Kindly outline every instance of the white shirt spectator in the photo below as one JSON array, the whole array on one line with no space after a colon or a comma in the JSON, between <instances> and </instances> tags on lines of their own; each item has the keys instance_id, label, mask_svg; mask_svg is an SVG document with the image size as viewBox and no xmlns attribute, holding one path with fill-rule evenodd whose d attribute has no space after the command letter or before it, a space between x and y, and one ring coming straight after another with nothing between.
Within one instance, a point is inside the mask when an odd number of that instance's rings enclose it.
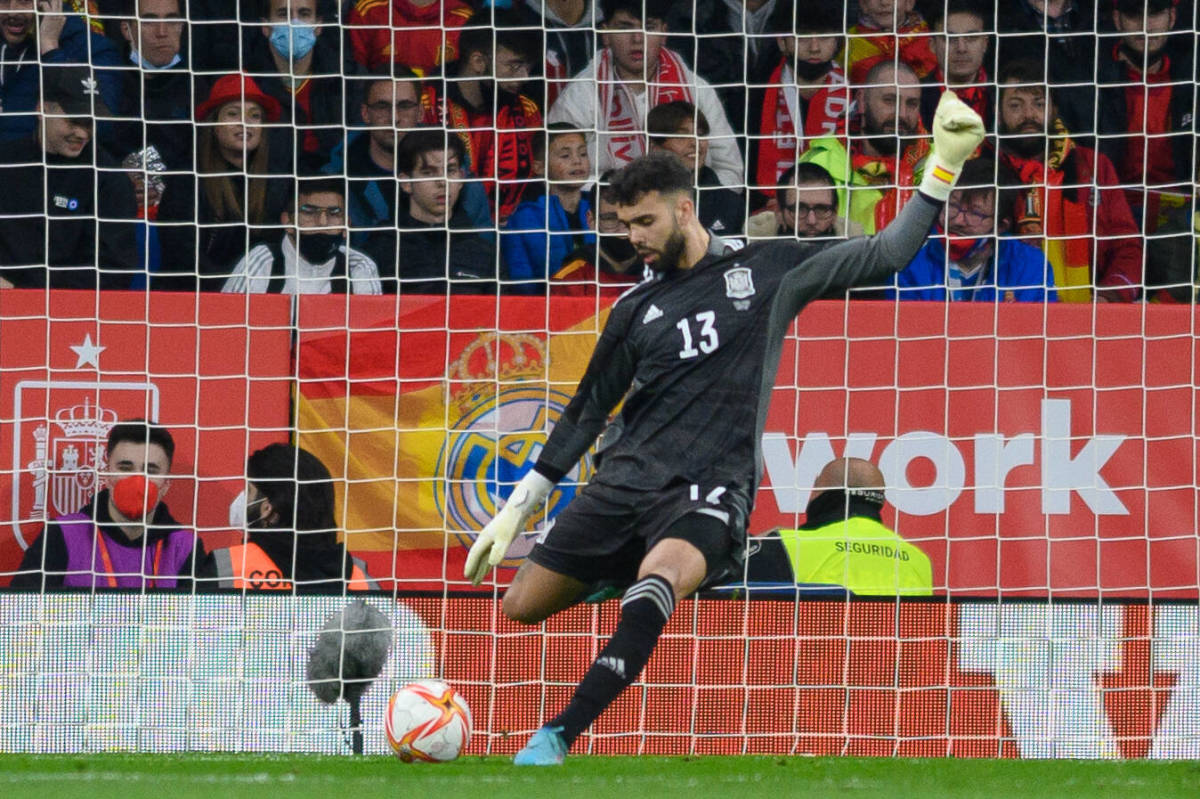
<instances>
[{"instance_id":1,"label":"white shirt spectator","mask_svg":"<svg viewBox=\"0 0 1200 799\"><path fill-rule=\"evenodd\" d=\"M284 270L282 275L276 275L273 251L266 243L257 245L237 264L222 288L223 293L268 293L272 279L284 277L280 294L327 294L332 292L331 279L338 255L321 264L311 264L300 255L290 237L285 235L281 242L280 250L284 258ZM344 254L350 294L376 295L383 294L377 266L371 258L347 246L338 248Z\"/></svg>"},{"instance_id":2,"label":"white shirt spectator","mask_svg":"<svg viewBox=\"0 0 1200 799\"><path fill-rule=\"evenodd\" d=\"M585 132L598 173L620 167L645 153L645 127L649 98L654 97L657 103L683 99L693 102L704 115L709 124L709 148L706 165L713 169L722 185L740 192L745 182L744 162L734 134L715 90L685 64L679 55L665 47L661 50L659 72L640 95L626 90L611 65L611 53L607 48L600 51L586 68L569 81L548 113L547 123L565 122ZM670 67L672 75L664 75L665 67Z\"/></svg>"}]
</instances>

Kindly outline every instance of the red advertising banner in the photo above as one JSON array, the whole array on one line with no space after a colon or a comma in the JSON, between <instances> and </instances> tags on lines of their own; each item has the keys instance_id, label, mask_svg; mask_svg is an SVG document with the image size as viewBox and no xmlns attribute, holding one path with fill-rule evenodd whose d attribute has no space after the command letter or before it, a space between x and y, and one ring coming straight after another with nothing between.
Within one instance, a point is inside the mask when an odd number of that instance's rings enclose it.
<instances>
[{"instance_id":1,"label":"red advertising banner","mask_svg":"<svg viewBox=\"0 0 1200 799\"><path fill-rule=\"evenodd\" d=\"M116 421L142 417L168 427L177 445L166 503L177 520L198 527L209 546L226 543L229 501L242 489L246 455L260 446L289 438L290 336L289 298L278 296L234 296L8 290L0 292L0 572L15 570L25 547L39 534L45 519L77 511L96 491L96 471L103 467L105 438Z\"/></svg>"},{"instance_id":2,"label":"red advertising banner","mask_svg":"<svg viewBox=\"0 0 1200 799\"><path fill-rule=\"evenodd\" d=\"M374 575L399 588L465 587L460 570L471 539L534 459L586 364L606 312L592 299L299 297L299 342L292 352L288 297L0 292L0 483L0 569L12 569L43 517L68 511L92 490L97 442L114 418L156 417L177 435L176 482L167 504L181 521L220 531L249 450L288 436L288 393L297 375L297 436L339 477L339 513L351 548L366 558ZM821 302L805 310L786 344L763 438L763 483L750 527L753 534L801 523L812 479L827 460L846 453L879 462L889 484L887 522L931 557L935 591L956 595L1197 597L1200 578L1196 468L1196 317L1190 308ZM586 460L551 499L551 515L565 504L592 469ZM526 540L498 575L503 585L529 547Z\"/></svg>"},{"instance_id":3,"label":"red advertising banner","mask_svg":"<svg viewBox=\"0 0 1200 799\"><path fill-rule=\"evenodd\" d=\"M931 557L935 590L955 595L1198 596L1196 445L1196 318L1188 307L822 302L805 310L785 347L763 439L763 482L750 532L800 524L812 481L826 461L843 454L869 458L880 465L888 481L888 523ZM469 542L535 455L583 370L605 313L590 300L456 299L386 298L356 306L352 319L340 300L301 298L303 332L298 349L300 438L331 464L346 463L348 532L375 567L407 588L457 582ZM568 485L552 504L552 513L574 489Z\"/></svg>"},{"instance_id":4,"label":"red advertising banner","mask_svg":"<svg viewBox=\"0 0 1200 799\"><path fill-rule=\"evenodd\" d=\"M681 602L640 680L623 694L576 743L573 751L600 754L789 754L932 757L1200 758L1200 658L1196 657L1197 606L1100 603L885 601L704 600ZM405 599L424 618L437 643L444 677L465 695L477 726L471 752L511 753L560 709L616 625L619 603L572 608L547 622L544 633L506 621L493 598Z\"/></svg>"}]
</instances>

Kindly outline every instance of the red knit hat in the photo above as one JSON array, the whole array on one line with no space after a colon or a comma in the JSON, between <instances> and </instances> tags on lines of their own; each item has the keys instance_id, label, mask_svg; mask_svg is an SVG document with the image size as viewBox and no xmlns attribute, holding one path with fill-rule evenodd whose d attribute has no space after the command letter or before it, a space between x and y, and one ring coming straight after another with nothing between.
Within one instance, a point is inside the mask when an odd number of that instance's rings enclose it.
<instances>
[{"instance_id":1,"label":"red knit hat","mask_svg":"<svg viewBox=\"0 0 1200 799\"><path fill-rule=\"evenodd\" d=\"M207 99L196 108L195 117L197 121L203 121L208 115L228 102L248 101L257 103L263 110L268 122L275 122L280 118L281 108L279 102L263 92L251 77L238 74L230 74L222 77L214 83Z\"/></svg>"}]
</instances>

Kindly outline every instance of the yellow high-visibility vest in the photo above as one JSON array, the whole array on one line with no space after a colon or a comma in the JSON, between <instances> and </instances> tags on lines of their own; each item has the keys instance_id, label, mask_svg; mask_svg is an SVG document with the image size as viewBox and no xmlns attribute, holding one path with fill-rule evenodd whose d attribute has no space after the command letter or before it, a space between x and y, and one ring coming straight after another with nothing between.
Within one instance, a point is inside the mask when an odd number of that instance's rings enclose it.
<instances>
[{"instance_id":1,"label":"yellow high-visibility vest","mask_svg":"<svg viewBox=\"0 0 1200 799\"><path fill-rule=\"evenodd\" d=\"M812 529L780 529L779 533L787 554L797 583L840 585L857 595L898 595L915 596L932 594L932 572L929 557L917 547L907 542L880 522L866 517L854 517Z\"/></svg>"}]
</instances>

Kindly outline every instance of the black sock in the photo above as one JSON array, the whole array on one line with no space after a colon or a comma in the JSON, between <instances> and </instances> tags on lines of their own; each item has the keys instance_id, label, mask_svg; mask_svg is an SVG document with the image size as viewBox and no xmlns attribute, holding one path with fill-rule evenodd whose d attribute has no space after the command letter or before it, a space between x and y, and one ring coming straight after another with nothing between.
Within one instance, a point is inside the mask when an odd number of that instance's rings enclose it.
<instances>
[{"instance_id":1,"label":"black sock","mask_svg":"<svg viewBox=\"0 0 1200 799\"><path fill-rule=\"evenodd\" d=\"M580 683L568 706L548 724L563 727L562 735L568 746L611 704L626 687L636 680L648 661L674 608L674 592L669 582L659 575L651 574L629 588L622 599L620 617L616 630Z\"/></svg>"}]
</instances>

